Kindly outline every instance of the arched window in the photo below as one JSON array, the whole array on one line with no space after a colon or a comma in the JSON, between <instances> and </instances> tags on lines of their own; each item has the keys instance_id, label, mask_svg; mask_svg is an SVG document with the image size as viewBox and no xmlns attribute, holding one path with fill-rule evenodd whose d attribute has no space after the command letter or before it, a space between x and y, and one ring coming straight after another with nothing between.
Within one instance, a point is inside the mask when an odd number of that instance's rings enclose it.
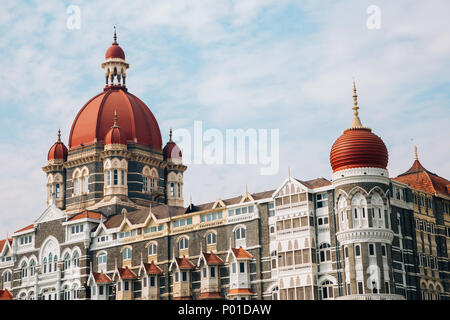
<instances>
[{"instance_id":1,"label":"arched window","mask_svg":"<svg viewBox=\"0 0 450 320\"><path fill-rule=\"evenodd\" d=\"M331 261L331 253L330 244L326 243L324 243L319 246L319 252L320 262L326 262Z\"/></svg>"},{"instance_id":2,"label":"arched window","mask_svg":"<svg viewBox=\"0 0 450 320\"><path fill-rule=\"evenodd\" d=\"M373 227L384 228L385 226L384 216L383 211L384 213L383 201L381 197L378 193L374 193L371 198L372 212Z\"/></svg>"},{"instance_id":3,"label":"arched window","mask_svg":"<svg viewBox=\"0 0 450 320\"><path fill-rule=\"evenodd\" d=\"M43 267L43 273L47 273L47 259L48 258L44 257L42 265Z\"/></svg>"},{"instance_id":4,"label":"arched window","mask_svg":"<svg viewBox=\"0 0 450 320\"><path fill-rule=\"evenodd\" d=\"M48 268L48 272L52 272L52 253L49 253Z\"/></svg>"},{"instance_id":5,"label":"arched window","mask_svg":"<svg viewBox=\"0 0 450 320\"><path fill-rule=\"evenodd\" d=\"M130 260L132 256L132 252L130 248L125 248L122 253L122 259L125 260Z\"/></svg>"},{"instance_id":6,"label":"arched window","mask_svg":"<svg viewBox=\"0 0 450 320\"><path fill-rule=\"evenodd\" d=\"M54 267L53 266L54 271L57 271L58 267L57 262L58 264L58 258L56 254L53 259L53 263Z\"/></svg>"},{"instance_id":7,"label":"arched window","mask_svg":"<svg viewBox=\"0 0 450 320\"><path fill-rule=\"evenodd\" d=\"M174 198L175 196L175 185L172 181L170 184L170 197Z\"/></svg>"},{"instance_id":8,"label":"arched window","mask_svg":"<svg viewBox=\"0 0 450 320\"><path fill-rule=\"evenodd\" d=\"M180 239L178 243L179 247L180 250L187 249L188 249L189 245L189 241L188 238L184 237Z\"/></svg>"},{"instance_id":9,"label":"arched window","mask_svg":"<svg viewBox=\"0 0 450 320\"><path fill-rule=\"evenodd\" d=\"M368 225L368 221L366 213L367 209L367 203L366 199L362 194L358 192L353 196L352 201L353 223L353 228L367 227Z\"/></svg>"},{"instance_id":10,"label":"arched window","mask_svg":"<svg viewBox=\"0 0 450 320\"><path fill-rule=\"evenodd\" d=\"M58 182L56 185L56 198L59 199L61 195L60 185Z\"/></svg>"},{"instance_id":11,"label":"arched window","mask_svg":"<svg viewBox=\"0 0 450 320\"><path fill-rule=\"evenodd\" d=\"M125 171L123 170L121 170L121 185L124 186L125 184Z\"/></svg>"},{"instance_id":12,"label":"arched window","mask_svg":"<svg viewBox=\"0 0 450 320\"><path fill-rule=\"evenodd\" d=\"M212 232L207 235L207 245L209 245L216 244L217 242L217 237L215 233L213 232Z\"/></svg>"},{"instance_id":13,"label":"arched window","mask_svg":"<svg viewBox=\"0 0 450 320\"><path fill-rule=\"evenodd\" d=\"M245 228L242 227L238 228L235 232L235 239L238 240L245 239L246 237L246 232Z\"/></svg>"},{"instance_id":14,"label":"arched window","mask_svg":"<svg viewBox=\"0 0 450 320\"><path fill-rule=\"evenodd\" d=\"M107 172L107 186L110 186L111 184L111 172L109 169Z\"/></svg>"},{"instance_id":15,"label":"arched window","mask_svg":"<svg viewBox=\"0 0 450 320\"><path fill-rule=\"evenodd\" d=\"M80 195L81 193L81 180L78 176L75 180L75 195Z\"/></svg>"},{"instance_id":16,"label":"arched window","mask_svg":"<svg viewBox=\"0 0 450 320\"><path fill-rule=\"evenodd\" d=\"M35 274L36 267L36 263L34 259L32 260L31 260L30 264L29 269L30 273L29 271L30 276L34 276Z\"/></svg>"},{"instance_id":17,"label":"arched window","mask_svg":"<svg viewBox=\"0 0 450 320\"><path fill-rule=\"evenodd\" d=\"M322 295L322 299L329 299L333 298L333 284L331 281L327 280L322 283L321 288Z\"/></svg>"},{"instance_id":18,"label":"arched window","mask_svg":"<svg viewBox=\"0 0 450 320\"><path fill-rule=\"evenodd\" d=\"M72 291L71 294L72 292L71 296L72 294L72 299L75 300L78 298L78 284L74 284L71 291Z\"/></svg>"},{"instance_id":19,"label":"arched window","mask_svg":"<svg viewBox=\"0 0 450 320\"><path fill-rule=\"evenodd\" d=\"M275 250L271 252L271 267L272 269L276 269L277 267L277 251Z\"/></svg>"},{"instance_id":20,"label":"arched window","mask_svg":"<svg viewBox=\"0 0 450 320\"><path fill-rule=\"evenodd\" d=\"M180 183L177 183L177 190L178 198L181 198L181 187Z\"/></svg>"},{"instance_id":21,"label":"arched window","mask_svg":"<svg viewBox=\"0 0 450 320\"><path fill-rule=\"evenodd\" d=\"M7 283L11 282L12 278L12 272L9 270L8 270L3 273L2 278L3 283Z\"/></svg>"},{"instance_id":22,"label":"arched window","mask_svg":"<svg viewBox=\"0 0 450 320\"><path fill-rule=\"evenodd\" d=\"M27 265L26 261L23 261L21 265L21 278L26 278L27 276Z\"/></svg>"},{"instance_id":23,"label":"arched window","mask_svg":"<svg viewBox=\"0 0 450 320\"><path fill-rule=\"evenodd\" d=\"M75 268L79 267L79 259L80 257L78 251L75 251L73 255L72 261L73 265L74 268L75 266Z\"/></svg>"},{"instance_id":24,"label":"arched window","mask_svg":"<svg viewBox=\"0 0 450 320\"><path fill-rule=\"evenodd\" d=\"M64 287L63 292L63 300L70 300L70 291L68 287L66 287L68 286Z\"/></svg>"},{"instance_id":25,"label":"arched window","mask_svg":"<svg viewBox=\"0 0 450 320\"><path fill-rule=\"evenodd\" d=\"M118 171L119 170L115 169L113 171L113 183L114 185L118 185Z\"/></svg>"},{"instance_id":26,"label":"arched window","mask_svg":"<svg viewBox=\"0 0 450 320\"><path fill-rule=\"evenodd\" d=\"M157 253L157 245L155 243L151 243L148 247L148 254L149 256L154 255L158 254Z\"/></svg>"},{"instance_id":27,"label":"arched window","mask_svg":"<svg viewBox=\"0 0 450 320\"><path fill-rule=\"evenodd\" d=\"M97 258L98 262L98 265L106 264L107 262L107 254L105 253L101 253Z\"/></svg>"},{"instance_id":28,"label":"arched window","mask_svg":"<svg viewBox=\"0 0 450 320\"><path fill-rule=\"evenodd\" d=\"M68 270L70 268L71 262L70 254L67 252L64 256L64 260L63 264L64 270Z\"/></svg>"},{"instance_id":29,"label":"arched window","mask_svg":"<svg viewBox=\"0 0 450 320\"><path fill-rule=\"evenodd\" d=\"M88 193L89 189L88 191L88 177L87 175L83 177L83 193Z\"/></svg>"}]
</instances>

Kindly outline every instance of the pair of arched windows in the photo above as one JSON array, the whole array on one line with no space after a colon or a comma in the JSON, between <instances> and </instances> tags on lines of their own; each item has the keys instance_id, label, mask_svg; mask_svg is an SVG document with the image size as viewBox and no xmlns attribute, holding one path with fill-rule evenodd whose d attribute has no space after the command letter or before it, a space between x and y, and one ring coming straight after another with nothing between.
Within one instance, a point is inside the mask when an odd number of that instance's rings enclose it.
<instances>
[{"instance_id":1,"label":"pair of arched windows","mask_svg":"<svg viewBox=\"0 0 450 320\"><path fill-rule=\"evenodd\" d=\"M106 185L109 186L114 185L112 186L117 186L122 185L120 186L125 186L126 183L125 170L113 169L106 171Z\"/></svg>"},{"instance_id":2,"label":"pair of arched windows","mask_svg":"<svg viewBox=\"0 0 450 320\"><path fill-rule=\"evenodd\" d=\"M145 166L142 173L143 180L143 184L142 191L145 193L152 193L156 191L157 189L158 177L158 173L155 168L150 169L148 166Z\"/></svg>"},{"instance_id":3,"label":"pair of arched windows","mask_svg":"<svg viewBox=\"0 0 450 320\"><path fill-rule=\"evenodd\" d=\"M157 255L157 244L155 243L151 243L148 247L148 255L150 256Z\"/></svg>"},{"instance_id":4,"label":"pair of arched windows","mask_svg":"<svg viewBox=\"0 0 450 320\"><path fill-rule=\"evenodd\" d=\"M88 179L89 181L89 173L88 169L85 167L81 170L78 169L74 171L73 176L74 191L74 195L78 196L79 195L84 194L89 192Z\"/></svg>"},{"instance_id":5,"label":"pair of arched windows","mask_svg":"<svg viewBox=\"0 0 450 320\"><path fill-rule=\"evenodd\" d=\"M78 251L75 251L72 256L71 256L69 252L66 252L64 256L63 264L64 270L68 270L72 268L70 267L76 268L80 267L79 266L80 255L79 255Z\"/></svg>"},{"instance_id":6,"label":"pair of arched windows","mask_svg":"<svg viewBox=\"0 0 450 320\"><path fill-rule=\"evenodd\" d=\"M206 239L207 245L213 245L217 243L217 237L216 233L212 232L210 232L209 234L208 232Z\"/></svg>"},{"instance_id":7,"label":"pair of arched windows","mask_svg":"<svg viewBox=\"0 0 450 320\"><path fill-rule=\"evenodd\" d=\"M21 269L21 278L25 278L29 276L31 277L35 275L36 265L36 263L34 259L32 259L29 264L29 267L26 261L23 261L20 267Z\"/></svg>"}]
</instances>

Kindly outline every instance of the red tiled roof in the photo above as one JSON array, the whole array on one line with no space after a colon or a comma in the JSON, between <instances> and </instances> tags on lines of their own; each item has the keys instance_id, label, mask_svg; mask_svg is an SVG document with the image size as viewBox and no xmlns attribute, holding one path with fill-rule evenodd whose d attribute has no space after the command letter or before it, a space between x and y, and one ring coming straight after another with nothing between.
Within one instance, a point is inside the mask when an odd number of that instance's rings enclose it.
<instances>
[{"instance_id":1,"label":"red tiled roof","mask_svg":"<svg viewBox=\"0 0 450 320\"><path fill-rule=\"evenodd\" d=\"M102 272L99 273L93 272L93 276L95 280L96 283L110 283L112 282L111 278Z\"/></svg>"},{"instance_id":2,"label":"red tiled roof","mask_svg":"<svg viewBox=\"0 0 450 320\"><path fill-rule=\"evenodd\" d=\"M210 253L203 252L203 255L205 258L207 265L223 265L224 263L222 259L212 252Z\"/></svg>"},{"instance_id":3,"label":"red tiled roof","mask_svg":"<svg viewBox=\"0 0 450 320\"><path fill-rule=\"evenodd\" d=\"M223 295L222 297L220 293L221 292L204 292L199 295L199 299L204 299L202 300L211 299L224 299Z\"/></svg>"},{"instance_id":4,"label":"red tiled roof","mask_svg":"<svg viewBox=\"0 0 450 320\"><path fill-rule=\"evenodd\" d=\"M195 265L189 260L184 256L181 258L176 258L176 260L177 264L180 269L194 269L195 267Z\"/></svg>"},{"instance_id":5,"label":"red tiled roof","mask_svg":"<svg viewBox=\"0 0 450 320\"><path fill-rule=\"evenodd\" d=\"M118 271L121 279L136 279L138 278L136 274L131 270L127 267L123 268L118 268Z\"/></svg>"},{"instance_id":6,"label":"red tiled roof","mask_svg":"<svg viewBox=\"0 0 450 320\"><path fill-rule=\"evenodd\" d=\"M402 174L392 179L393 180L407 184L411 187L433 194L439 194L447 196L450 196L450 181L431 172L425 169L419 161L420 160L415 160L412 166L409 170Z\"/></svg>"},{"instance_id":7,"label":"red tiled roof","mask_svg":"<svg viewBox=\"0 0 450 320\"><path fill-rule=\"evenodd\" d=\"M6 289L4 290L0 290L0 300L11 300L13 299L13 295L7 290Z\"/></svg>"},{"instance_id":8,"label":"red tiled roof","mask_svg":"<svg viewBox=\"0 0 450 320\"><path fill-rule=\"evenodd\" d=\"M241 247L239 249L235 248L231 248L236 258L241 259L251 259L254 257L251 254Z\"/></svg>"},{"instance_id":9,"label":"red tiled roof","mask_svg":"<svg viewBox=\"0 0 450 320\"><path fill-rule=\"evenodd\" d=\"M155 265L153 261L149 264L150 263L144 263L144 267L146 271L146 274L150 275L155 274L163 274L163 271L159 267Z\"/></svg>"},{"instance_id":10,"label":"red tiled roof","mask_svg":"<svg viewBox=\"0 0 450 320\"><path fill-rule=\"evenodd\" d=\"M28 226L16 231L16 233L17 233L31 229L35 228L34 227L34 224L32 224Z\"/></svg>"},{"instance_id":11,"label":"red tiled roof","mask_svg":"<svg viewBox=\"0 0 450 320\"><path fill-rule=\"evenodd\" d=\"M105 220L106 218L102 213L90 211L83 211L83 212L75 214L69 218L69 221L72 221L87 218L92 219L99 220L103 217Z\"/></svg>"},{"instance_id":12,"label":"red tiled roof","mask_svg":"<svg viewBox=\"0 0 450 320\"><path fill-rule=\"evenodd\" d=\"M3 250L4 246L6 243L6 239L2 239L4 240L0 240L0 252ZM10 246L12 243L12 238L10 238L8 239Z\"/></svg>"},{"instance_id":13,"label":"red tiled roof","mask_svg":"<svg viewBox=\"0 0 450 320\"><path fill-rule=\"evenodd\" d=\"M247 294L250 295L255 294L249 289L231 289L228 293L228 295L235 295L239 294L239 295L243 294Z\"/></svg>"}]
</instances>

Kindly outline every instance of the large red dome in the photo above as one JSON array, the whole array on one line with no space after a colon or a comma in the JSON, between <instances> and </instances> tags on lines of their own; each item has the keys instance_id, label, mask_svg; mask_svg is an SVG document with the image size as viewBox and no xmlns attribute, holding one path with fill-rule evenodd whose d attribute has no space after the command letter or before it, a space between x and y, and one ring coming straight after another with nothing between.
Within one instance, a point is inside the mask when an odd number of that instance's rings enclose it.
<instances>
[{"instance_id":1,"label":"large red dome","mask_svg":"<svg viewBox=\"0 0 450 320\"><path fill-rule=\"evenodd\" d=\"M154 116L147 106L138 98L132 94L127 92L126 88L122 86L110 86L105 88L104 92L97 95L87 102L79 112L72 125L69 140L69 149L77 148L83 145L88 145L97 142L104 142L106 134L108 133L114 120L114 113L117 112L120 127L120 131L128 142L133 142L161 150L162 146L162 140L160 130L157 122Z\"/></svg>"},{"instance_id":2,"label":"large red dome","mask_svg":"<svg viewBox=\"0 0 450 320\"><path fill-rule=\"evenodd\" d=\"M386 169L388 162L388 153L385 145L381 138L376 135L368 128L351 128L344 131L344 132L335 142L332 147L330 155L330 162L334 173L339 170L361 167L372 167Z\"/></svg>"}]
</instances>

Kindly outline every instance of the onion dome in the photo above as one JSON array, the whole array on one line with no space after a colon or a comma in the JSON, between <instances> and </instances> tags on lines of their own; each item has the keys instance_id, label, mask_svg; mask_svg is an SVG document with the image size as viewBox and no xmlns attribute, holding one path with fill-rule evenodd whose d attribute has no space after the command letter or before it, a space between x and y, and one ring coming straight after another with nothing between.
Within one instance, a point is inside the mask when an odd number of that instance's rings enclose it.
<instances>
[{"instance_id":1,"label":"onion dome","mask_svg":"<svg viewBox=\"0 0 450 320\"><path fill-rule=\"evenodd\" d=\"M342 135L335 141L332 147L330 155L330 161L333 172L339 171L339 170L363 167L371 167L385 169L387 168L388 160L388 152L384 143L380 137L371 132L372 129L362 126L358 113L358 108L355 82L353 88L354 93L353 97L354 101L354 116L352 126L344 131Z\"/></svg>"},{"instance_id":2,"label":"onion dome","mask_svg":"<svg viewBox=\"0 0 450 320\"><path fill-rule=\"evenodd\" d=\"M64 162L67 158L68 152L67 148L61 140L61 133L59 129L58 132L58 139L56 143L51 147L48 153L48 160L64 160Z\"/></svg>"},{"instance_id":3,"label":"onion dome","mask_svg":"<svg viewBox=\"0 0 450 320\"><path fill-rule=\"evenodd\" d=\"M108 132L105 137L105 147L106 145L117 144L126 145L126 139L124 135L122 133L119 126L118 125L117 118L117 114L115 111L114 116L114 123L110 130Z\"/></svg>"},{"instance_id":4,"label":"onion dome","mask_svg":"<svg viewBox=\"0 0 450 320\"><path fill-rule=\"evenodd\" d=\"M114 40L112 44L108 49L106 52L105 56L105 60L107 60L113 58L117 58L125 60L125 54L122 48L118 45L117 40L116 30L114 30Z\"/></svg>"},{"instance_id":5,"label":"onion dome","mask_svg":"<svg viewBox=\"0 0 450 320\"><path fill-rule=\"evenodd\" d=\"M170 129L169 140L163 150L164 159L169 161L181 163L182 161L182 153L180 149L176 144L176 143L172 141L172 129Z\"/></svg>"}]
</instances>

